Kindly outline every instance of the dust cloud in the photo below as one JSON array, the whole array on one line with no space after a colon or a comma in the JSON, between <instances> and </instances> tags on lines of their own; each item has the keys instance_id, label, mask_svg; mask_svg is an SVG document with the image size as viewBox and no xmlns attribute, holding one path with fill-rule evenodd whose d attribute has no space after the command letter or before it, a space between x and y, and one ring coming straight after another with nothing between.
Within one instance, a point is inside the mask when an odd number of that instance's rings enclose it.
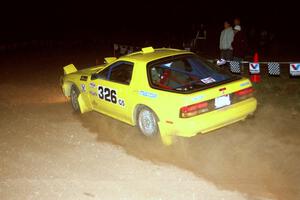
<instances>
[{"instance_id":1,"label":"dust cloud","mask_svg":"<svg viewBox=\"0 0 300 200\"><path fill-rule=\"evenodd\" d=\"M300 117L300 105L298 100L300 95L298 80L292 80L286 79L286 85L283 86L274 79L267 80L260 85L256 85L256 94L259 101L258 109L254 117L249 118L243 121L221 129L206 134L200 135L190 138L184 138L176 137L173 145L169 147L162 145L159 137L150 138L142 136L136 127L132 127L123 123L95 112L77 116L84 127L97 136L98 142L106 142L121 146L130 154L142 160L150 160L156 163L162 163L174 165L184 169L192 171L195 175L206 178L214 183L219 187L223 189L234 190L238 190L251 195L258 195L267 196L274 194L281 199L290 199L295 196L300 196L300 127L299 123Z\"/></svg>"},{"instance_id":2,"label":"dust cloud","mask_svg":"<svg viewBox=\"0 0 300 200\"><path fill-rule=\"evenodd\" d=\"M88 134L94 135L99 143L106 143L119 146L129 154L141 160L151 161L157 164L173 165L192 172L197 176L201 177L213 183L221 190L227 190L243 192L251 196L261 196L279 199L300 199L300 101L300 89L299 79L291 79L287 77L263 77L262 83L254 86L259 104L255 116L248 119L209 133L189 138L175 138L175 143L169 147L162 144L159 137L151 138L144 137L139 133L138 129L98 113L92 112L81 115L70 115L71 107L61 94L59 86L59 77L62 73L62 67L66 64L73 63L77 66L87 61L81 61L72 55L68 56L60 55L46 55L35 61L35 55L29 58L25 55L20 58L16 57L2 59L0 64L4 66L3 76L0 83L2 94L0 98L1 123L3 136L3 144L10 144L9 139L22 147L23 140L30 141L22 135L24 129L29 136L44 138L40 133L45 134L52 130L67 128L65 126L74 121L80 122L82 126L88 130ZM55 134L55 145L59 139L61 133L68 134L62 131ZM50 150L56 152L57 146L48 144ZM89 55L85 60L89 60L96 55ZM22 140L15 140L15 137L22 137ZM47 141L43 140L46 146Z\"/></svg>"}]
</instances>

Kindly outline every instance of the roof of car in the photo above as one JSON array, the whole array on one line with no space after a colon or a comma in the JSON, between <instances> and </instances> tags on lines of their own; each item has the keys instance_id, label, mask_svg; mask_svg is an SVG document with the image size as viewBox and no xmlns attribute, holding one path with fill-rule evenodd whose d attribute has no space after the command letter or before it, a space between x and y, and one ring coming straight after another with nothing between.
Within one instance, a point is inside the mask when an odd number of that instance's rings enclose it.
<instances>
[{"instance_id":1,"label":"roof of car","mask_svg":"<svg viewBox=\"0 0 300 200\"><path fill-rule=\"evenodd\" d=\"M120 58L124 58L128 60L132 60L145 62L149 62L162 58L176 55L185 54L192 54L194 53L184 50L175 49L169 48L164 48L154 49L151 47L146 47L148 48L143 48L142 51L135 52L130 54L128 54Z\"/></svg>"}]
</instances>

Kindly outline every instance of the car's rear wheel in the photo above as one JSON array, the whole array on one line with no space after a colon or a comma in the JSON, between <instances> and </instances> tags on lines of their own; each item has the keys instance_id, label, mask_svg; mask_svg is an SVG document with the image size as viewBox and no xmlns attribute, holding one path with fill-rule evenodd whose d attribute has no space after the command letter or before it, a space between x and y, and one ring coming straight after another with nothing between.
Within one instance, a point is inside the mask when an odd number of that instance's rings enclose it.
<instances>
[{"instance_id":1,"label":"car's rear wheel","mask_svg":"<svg viewBox=\"0 0 300 200\"><path fill-rule=\"evenodd\" d=\"M71 104L74 111L76 112L80 112L80 108L78 100L78 97L80 93L78 89L75 85L72 85L70 93L71 100Z\"/></svg>"},{"instance_id":2,"label":"car's rear wheel","mask_svg":"<svg viewBox=\"0 0 300 200\"><path fill-rule=\"evenodd\" d=\"M146 107L142 107L139 111L137 119L138 123L137 123L140 130L145 136L153 136L157 135L159 131L157 122L157 118L154 113L153 111Z\"/></svg>"}]
</instances>

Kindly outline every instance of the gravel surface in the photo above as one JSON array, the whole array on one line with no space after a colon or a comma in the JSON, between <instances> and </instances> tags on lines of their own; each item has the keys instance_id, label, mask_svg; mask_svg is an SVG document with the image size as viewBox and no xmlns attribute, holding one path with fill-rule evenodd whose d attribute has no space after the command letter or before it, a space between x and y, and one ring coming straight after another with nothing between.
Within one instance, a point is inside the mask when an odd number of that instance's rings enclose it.
<instances>
[{"instance_id":1,"label":"gravel surface","mask_svg":"<svg viewBox=\"0 0 300 200\"><path fill-rule=\"evenodd\" d=\"M72 62L78 65L88 64L93 56L82 55L82 61L77 57L59 54L43 55L5 56L0 62L3 78L0 82L0 187L0 199L154 199L241 200L276 199L295 200L300 199L300 101L299 79L277 78L270 78L255 86L259 103L258 111L254 117L210 133L189 138L176 138L174 146L164 147L158 138L143 138L135 128L94 112L78 115L74 114L68 101L61 94L58 81L62 71L62 66Z\"/></svg>"}]
</instances>

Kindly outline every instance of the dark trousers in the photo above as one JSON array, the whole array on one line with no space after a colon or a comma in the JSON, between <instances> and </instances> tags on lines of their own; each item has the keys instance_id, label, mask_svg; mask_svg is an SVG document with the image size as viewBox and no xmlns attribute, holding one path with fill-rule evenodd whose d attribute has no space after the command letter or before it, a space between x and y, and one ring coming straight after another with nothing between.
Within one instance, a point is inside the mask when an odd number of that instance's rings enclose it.
<instances>
[{"instance_id":1,"label":"dark trousers","mask_svg":"<svg viewBox=\"0 0 300 200\"><path fill-rule=\"evenodd\" d=\"M221 53L220 57L222 58L220 59L225 59L227 61L232 60L233 54L233 50L229 49L222 49L220 53Z\"/></svg>"}]
</instances>

